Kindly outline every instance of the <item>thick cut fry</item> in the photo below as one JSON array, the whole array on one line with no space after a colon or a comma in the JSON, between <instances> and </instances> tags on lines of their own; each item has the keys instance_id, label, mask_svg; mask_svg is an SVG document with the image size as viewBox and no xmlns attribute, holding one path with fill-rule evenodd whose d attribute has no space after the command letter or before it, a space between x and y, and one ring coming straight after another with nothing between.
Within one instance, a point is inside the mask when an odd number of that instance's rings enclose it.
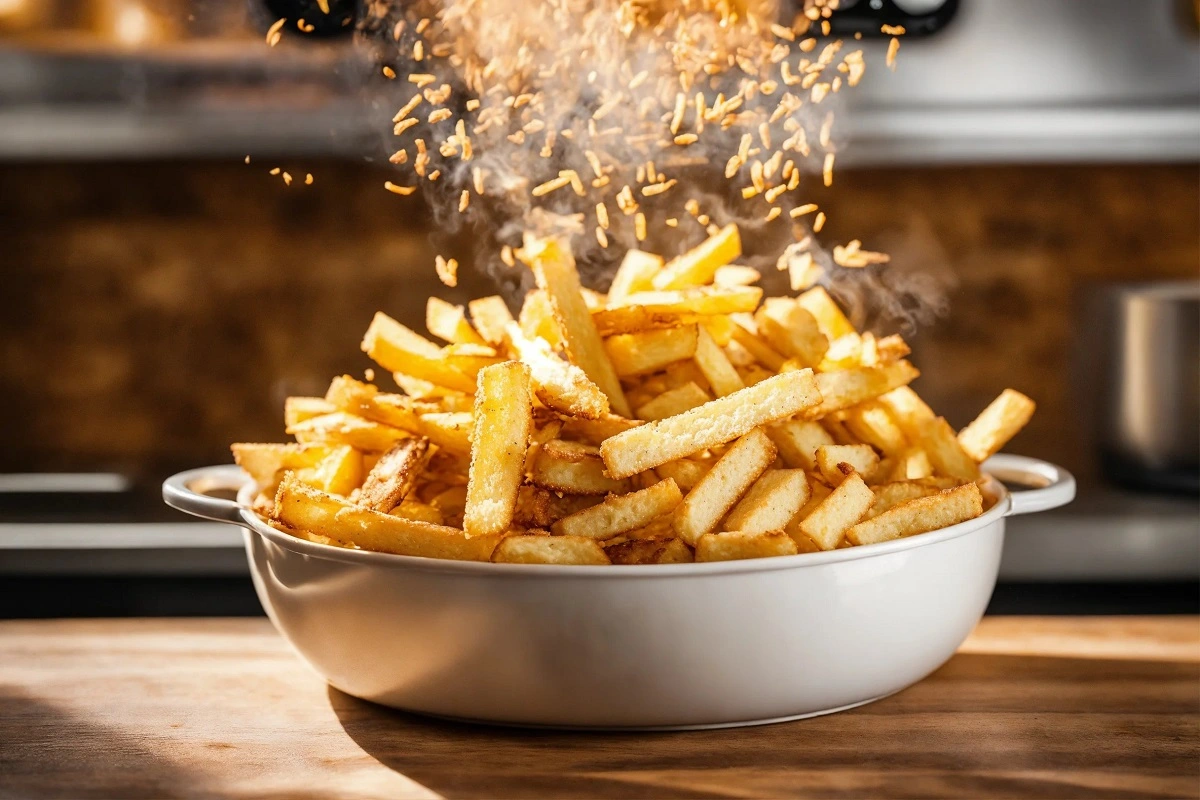
<instances>
[{"instance_id":1,"label":"thick cut fry","mask_svg":"<svg viewBox=\"0 0 1200 800\"><path fill-rule=\"evenodd\" d=\"M359 505L386 513L398 506L414 487L417 478L423 470L430 456L428 439L424 437L415 437L400 442L381 456L363 482L358 501Z\"/></svg>"},{"instance_id":2,"label":"thick cut fry","mask_svg":"<svg viewBox=\"0 0 1200 800\"><path fill-rule=\"evenodd\" d=\"M471 537L459 530L372 511L307 486L294 479L285 478L278 491L273 517L278 522L298 530L312 532L332 539L344 545L380 552L445 559L487 561L499 540L499 535Z\"/></svg>"},{"instance_id":3,"label":"thick cut fry","mask_svg":"<svg viewBox=\"0 0 1200 800\"><path fill-rule=\"evenodd\" d=\"M830 485L835 486L841 483L850 471L856 472L860 475L871 475L879 464L879 457L870 445L862 444L853 445L826 445L816 448L816 463L821 475Z\"/></svg>"},{"instance_id":4,"label":"thick cut fry","mask_svg":"<svg viewBox=\"0 0 1200 800\"><path fill-rule=\"evenodd\" d=\"M438 412L421 415L419 421L420 434L426 437L435 445L457 455L469 455L471 451L471 440L473 424L473 412Z\"/></svg>"},{"instance_id":5,"label":"thick cut fry","mask_svg":"<svg viewBox=\"0 0 1200 800\"><path fill-rule=\"evenodd\" d=\"M607 414L595 420L578 417L571 417L564 419L563 433L565 437L578 439L588 443L599 445L611 437L644 424L641 420L633 420L613 414Z\"/></svg>"},{"instance_id":6,"label":"thick cut fry","mask_svg":"<svg viewBox=\"0 0 1200 800\"><path fill-rule=\"evenodd\" d=\"M741 287L717 289L706 286L686 290L639 293L627 296L619 305L610 301L608 306L593 312L593 320L599 332L603 336L676 326L716 316L755 310L762 295L762 290L755 287Z\"/></svg>"},{"instance_id":7,"label":"thick cut fry","mask_svg":"<svg viewBox=\"0 0 1200 800\"><path fill-rule=\"evenodd\" d=\"M529 485L525 485L519 488L514 523L528 527L547 528L562 518L598 504L603 499L599 496L567 495Z\"/></svg>"},{"instance_id":8,"label":"thick cut fry","mask_svg":"<svg viewBox=\"0 0 1200 800\"><path fill-rule=\"evenodd\" d=\"M444 524L444 516L438 508L412 499L406 499L393 508L389 513L408 519L439 525Z\"/></svg>"},{"instance_id":9,"label":"thick cut fry","mask_svg":"<svg viewBox=\"0 0 1200 800\"><path fill-rule=\"evenodd\" d=\"M815 318L821 330L831 342L845 335L856 332L853 326L829 295L824 288L817 286L803 293L797 298L797 302Z\"/></svg>"},{"instance_id":10,"label":"thick cut fry","mask_svg":"<svg viewBox=\"0 0 1200 800\"><path fill-rule=\"evenodd\" d=\"M494 347L501 347L505 345L505 333L507 325L515 321L504 300L498 294L468 301L468 308L474 327L486 342Z\"/></svg>"},{"instance_id":11,"label":"thick cut fry","mask_svg":"<svg viewBox=\"0 0 1200 800\"><path fill-rule=\"evenodd\" d=\"M296 473L316 488L336 495L347 496L363 482L363 457L361 453L348 445L343 445L334 448L332 452L313 468L301 470Z\"/></svg>"},{"instance_id":12,"label":"thick cut fry","mask_svg":"<svg viewBox=\"0 0 1200 800\"><path fill-rule=\"evenodd\" d=\"M580 368L560 358L551 351L548 344L542 339L528 339L516 324L511 323L505 331L518 358L529 367L531 377L538 399L548 407L569 415L597 420L609 412L609 400Z\"/></svg>"},{"instance_id":13,"label":"thick cut fry","mask_svg":"<svg viewBox=\"0 0 1200 800\"><path fill-rule=\"evenodd\" d=\"M781 458L788 467L800 468L810 471L817 470L816 451L822 446L835 444L834 440L820 424L812 420L792 419L767 427L767 432L777 447Z\"/></svg>"},{"instance_id":14,"label":"thick cut fry","mask_svg":"<svg viewBox=\"0 0 1200 800\"><path fill-rule=\"evenodd\" d=\"M375 386L344 375L333 379L326 394L326 401L336 409L370 420L413 432L419 431L419 414L438 410L435 404L418 401L404 395L383 393Z\"/></svg>"},{"instance_id":15,"label":"thick cut fry","mask_svg":"<svg viewBox=\"0 0 1200 800\"><path fill-rule=\"evenodd\" d=\"M270 489L276 485L285 470L295 471L315 467L331 454L335 448L325 444L277 444L237 443L230 446L236 464L249 474L260 489Z\"/></svg>"},{"instance_id":16,"label":"thick cut fry","mask_svg":"<svg viewBox=\"0 0 1200 800\"><path fill-rule=\"evenodd\" d=\"M848 333L832 341L823 359L817 367L817 372L830 372L850 369L861 366L867 366L863 358L863 337L856 333Z\"/></svg>"},{"instance_id":17,"label":"thick cut fry","mask_svg":"<svg viewBox=\"0 0 1200 800\"><path fill-rule=\"evenodd\" d=\"M336 412L312 418L288 427L286 431L302 443L317 442L349 445L359 450L370 452L383 452L389 449L397 442L411 436L409 432L342 412Z\"/></svg>"},{"instance_id":18,"label":"thick cut fry","mask_svg":"<svg viewBox=\"0 0 1200 800\"><path fill-rule=\"evenodd\" d=\"M812 370L804 370L779 375L676 416L653 422L613 436L602 443L601 453L611 477L623 478L685 456L729 442L748 433L755 428L793 415L820 402L820 396Z\"/></svg>"},{"instance_id":19,"label":"thick cut fry","mask_svg":"<svg viewBox=\"0 0 1200 800\"><path fill-rule=\"evenodd\" d=\"M773 349L788 357L797 359L802 365L814 367L820 364L829 346L828 339L820 330L815 318L794 300L787 298L769 298L755 314L758 331Z\"/></svg>"},{"instance_id":20,"label":"thick cut fry","mask_svg":"<svg viewBox=\"0 0 1200 800\"><path fill-rule=\"evenodd\" d=\"M560 241L527 237L522 256L530 263L539 287L545 291L571 361L583 370L608 398L612 408L616 413L628 417L633 414L625 399L617 374L609 360L582 294L579 277L570 253Z\"/></svg>"},{"instance_id":21,"label":"thick cut fry","mask_svg":"<svg viewBox=\"0 0 1200 800\"><path fill-rule=\"evenodd\" d=\"M652 421L677 415L710 401L712 397L694 382L690 382L664 392L637 408L636 412L639 419Z\"/></svg>"},{"instance_id":22,"label":"thick cut fry","mask_svg":"<svg viewBox=\"0 0 1200 800\"><path fill-rule=\"evenodd\" d=\"M528 338L545 340L550 347L557 348L562 344L562 334L554 318L548 295L545 291L538 289L527 293L517 319L519 326Z\"/></svg>"},{"instance_id":23,"label":"thick cut fry","mask_svg":"<svg viewBox=\"0 0 1200 800\"><path fill-rule=\"evenodd\" d=\"M732 329L732 337L734 341L748 352L757 361L765 367L776 372L780 371L787 359L768 345L756 334L739 324L735 324Z\"/></svg>"},{"instance_id":24,"label":"thick cut fry","mask_svg":"<svg viewBox=\"0 0 1200 800\"><path fill-rule=\"evenodd\" d=\"M874 446L887 456L898 457L903 455L909 448L907 440L899 427L892 418L888 409L878 402L868 402L848 410L845 416L844 423L851 433L863 441Z\"/></svg>"},{"instance_id":25,"label":"thick cut fry","mask_svg":"<svg viewBox=\"0 0 1200 800\"><path fill-rule=\"evenodd\" d=\"M762 532L782 530L795 516L807 501L810 493L808 481L804 471L799 469L766 470L724 520L722 528L727 531Z\"/></svg>"},{"instance_id":26,"label":"thick cut fry","mask_svg":"<svg viewBox=\"0 0 1200 800\"><path fill-rule=\"evenodd\" d=\"M1037 406L1032 399L1011 388L1005 390L973 421L958 434L958 441L964 451L976 462L982 462L997 452L1028 423Z\"/></svg>"},{"instance_id":27,"label":"thick cut fry","mask_svg":"<svg viewBox=\"0 0 1200 800\"><path fill-rule=\"evenodd\" d=\"M694 356L694 362L717 396L723 397L745 388L745 384L723 350L718 346L706 327L702 326L698 332L697 344Z\"/></svg>"},{"instance_id":28,"label":"thick cut fry","mask_svg":"<svg viewBox=\"0 0 1200 800\"><path fill-rule=\"evenodd\" d=\"M605 551L613 564L630 565L642 565L692 562L694 558L692 551L683 541L677 538L658 538L654 539L635 539L606 547Z\"/></svg>"},{"instance_id":29,"label":"thick cut fry","mask_svg":"<svg viewBox=\"0 0 1200 800\"><path fill-rule=\"evenodd\" d=\"M433 403L437 406L436 410L451 410L460 411L469 410L473 405L473 392L467 393L449 389L427 381L399 372L392 372L393 378L404 394L413 399L428 403Z\"/></svg>"},{"instance_id":30,"label":"thick cut fry","mask_svg":"<svg viewBox=\"0 0 1200 800\"><path fill-rule=\"evenodd\" d=\"M664 262L662 257L634 249L629 249L626 253L615 275L607 294L608 304L618 304L631 294L649 290L653 288L652 280L662 267Z\"/></svg>"},{"instance_id":31,"label":"thick cut fry","mask_svg":"<svg viewBox=\"0 0 1200 800\"><path fill-rule=\"evenodd\" d=\"M889 479L897 481L921 479L933 475L933 467L924 448L914 447L907 450L896 459Z\"/></svg>"},{"instance_id":32,"label":"thick cut fry","mask_svg":"<svg viewBox=\"0 0 1200 800\"><path fill-rule=\"evenodd\" d=\"M880 397L880 402L890 410L894 419L910 441L924 449L936 472L963 481L976 481L980 476L978 466L962 448L953 430L945 420L935 416L933 412L910 387L904 386L893 390Z\"/></svg>"},{"instance_id":33,"label":"thick cut fry","mask_svg":"<svg viewBox=\"0 0 1200 800\"><path fill-rule=\"evenodd\" d=\"M551 529L556 535L566 535L586 537L598 540L604 540L646 525L652 520L675 509L682 499L682 494L672 479L666 479L646 489L623 495L609 497L600 504L568 516L554 523Z\"/></svg>"},{"instance_id":34,"label":"thick cut fry","mask_svg":"<svg viewBox=\"0 0 1200 800\"><path fill-rule=\"evenodd\" d=\"M567 494L596 495L627 492L629 488L628 480L615 480L607 477L597 447L570 441L551 440L540 447L530 471L530 481L538 486Z\"/></svg>"},{"instance_id":35,"label":"thick cut fry","mask_svg":"<svg viewBox=\"0 0 1200 800\"><path fill-rule=\"evenodd\" d=\"M501 362L502 360L494 349L486 345L470 344L449 344L440 350L447 365L474 380L481 369Z\"/></svg>"},{"instance_id":36,"label":"thick cut fry","mask_svg":"<svg viewBox=\"0 0 1200 800\"><path fill-rule=\"evenodd\" d=\"M476 389L474 380L451 366L440 349L431 342L383 313L377 312L362 342L362 349L373 360L388 371L399 372L452 390L470 393Z\"/></svg>"},{"instance_id":37,"label":"thick cut fry","mask_svg":"<svg viewBox=\"0 0 1200 800\"><path fill-rule=\"evenodd\" d=\"M775 459L776 449L764 432L756 428L735 442L688 494L674 512L672 522L678 537L693 546L701 535L716 530L721 520Z\"/></svg>"},{"instance_id":38,"label":"thick cut fry","mask_svg":"<svg viewBox=\"0 0 1200 800\"><path fill-rule=\"evenodd\" d=\"M820 550L832 550L838 546L847 530L867 514L874 500L874 496L859 474L852 474L840 483L799 525L799 531L809 538Z\"/></svg>"},{"instance_id":39,"label":"thick cut fry","mask_svg":"<svg viewBox=\"0 0 1200 800\"><path fill-rule=\"evenodd\" d=\"M426 327L432 335L450 343L486 345L485 339L467 322L463 307L451 304L432 296L427 299L426 318Z\"/></svg>"},{"instance_id":40,"label":"thick cut fry","mask_svg":"<svg viewBox=\"0 0 1200 800\"><path fill-rule=\"evenodd\" d=\"M724 288L743 286L749 286L760 281L762 276L758 270L751 267L739 265L729 265L718 268L715 272L713 282L714 286Z\"/></svg>"},{"instance_id":41,"label":"thick cut fry","mask_svg":"<svg viewBox=\"0 0 1200 800\"><path fill-rule=\"evenodd\" d=\"M693 324L674 328L652 330L639 333L618 335L605 339L604 346L612 366L621 377L649 374L664 369L667 365L692 357L696 351L698 331L697 326Z\"/></svg>"},{"instance_id":42,"label":"thick cut fry","mask_svg":"<svg viewBox=\"0 0 1200 800\"><path fill-rule=\"evenodd\" d=\"M797 554L799 552L796 544L787 533L778 530L766 532L735 531L702 535L696 544L695 558L696 562L711 562L762 558Z\"/></svg>"},{"instance_id":43,"label":"thick cut fry","mask_svg":"<svg viewBox=\"0 0 1200 800\"><path fill-rule=\"evenodd\" d=\"M921 373L907 361L901 361L881 367L862 367L832 372L817 373L816 381L823 399L820 405L806 410L805 417L811 419L819 419L833 412L866 402L911 382Z\"/></svg>"},{"instance_id":44,"label":"thick cut fry","mask_svg":"<svg viewBox=\"0 0 1200 800\"><path fill-rule=\"evenodd\" d=\"M662 478L672 478L683 491L690 491L704 476L711 469L711 464L702 463L691 459L681 458L658 466L653 471Z\"/></svg>"},{"instance_id":45,"label":"thick cut fry","mask_svg":"<svg viewBox=\"0 0 1200 800\"><path fill-rule=\"evenodd\" d=\"M508 362L486 368L480 372L474 414L474 432L463 529L472 536L506 533L512 523L518 490L523 478L525 454L532 429L532 400L529 388L529 368L519 362Z\"/></svg>"},{"instance_id":46,"label":"thick cut fry","mask_svg":"<svg viewBox=\"0 0 1200 800\"><path fill-rule=\"evenodd\" d=\"M288 397L285 401L285 410L284 414L285 426L290 427L311 418L328 414L338 410L337 407L322 398L312 397Z\"/></svg>"},{"instance_id":47,"label":"thick cut fry","mask_svg":"<svg viewBox=\"0 0 1200 800\"><path fill-rule=\"evenodd\" d=\"M936 494L946 489L955 488L954 479L926 479L897 481L885 484L874 489L876 497L867 516L868 519L878 515L903 502L917 498Z\"/></svg>"},{"instance_id":48,"label":"thick cut fry","mask_svg":"<svg viewBox=\"0 0 1200 800\"><path fill-rule=\"evenodd\" d=\"M655 275L652 282L655 288L660 290L679 289L706 284L711 282L718 268L731 263L741 255L741 242L737 225L731 224L726 226L696 247L667 263L659 273Z\"/></svg>"},{"instance_id":49,"label":"thick cut fry","mask_svg":"<svg viewBox=\"0 0 1200 800\"><path fill-rule=\"evenodd\" d=\"M855 525L848 530L846 535L851 544L860 545L882 542L948 527L976 517L983 513L982 496L977 484L969 483L956 488L905 501L874 517Z\"/></svg>"},{"instance_id":50,"label":"thick cut fry","mask_svg":"<svg viewBox=\"0 0 1200 800\"><path fill-rule=\"evenodd\" d=\"M491 559L496 563L575 565L585 566L606 565L611 563L603 548L595 541L586 537L568 536L521 535L505 537L496 548Z\"/></svg>"}]
</instances>

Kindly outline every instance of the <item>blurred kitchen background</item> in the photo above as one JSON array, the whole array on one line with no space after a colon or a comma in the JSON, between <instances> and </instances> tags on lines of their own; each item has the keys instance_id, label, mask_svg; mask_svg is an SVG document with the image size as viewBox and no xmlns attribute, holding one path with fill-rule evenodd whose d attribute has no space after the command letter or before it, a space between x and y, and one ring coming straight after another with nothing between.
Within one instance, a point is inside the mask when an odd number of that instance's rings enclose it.
<instances>
[{"instance_id":1,"label":"blurred kitchen background","mask_svg":"<svg viewBox=\"0 0 1200 800\"><path fill-rule=\"evenodd\" d=\"M374 68L353 45L355 3L334 1L328 18L305 0L0 0L0 517L0 616L258 613L238 535L232 528L190 521L161 505L159 483L174 470L229 461L228 442L280 440L284 396L323 393L331 376L368 367L357 342L376 308L420 327L427 294L460 300L491 288L468 263L457 291L440 286L432 268L435 252L471 257L470 232L437 234L421 199L384 193L389 108L376 106ZM1035 397L1039 412L1008 449L1061 463L1079 476L1080 499L1062 511L1012 520L993 612L1196 612L1200 605L1197 407L1200 269L1200 3L1184 0L856 0L834 17L841 36L861 29L871 68L852 99L838 181L819 198L831 221L822 236L830 244L858 237L903 264L956 279L946 316L911 335L921 393L959 427L1008 385ZM909 26L895 73L882 68L886 40L872 37L883 17ZM274 19L306 17L322 27L305 35L289 24L278 47L267 48L263 36ZM290 187L267 171L275 166L297 178Z\"/></svg>"}]
</instances>

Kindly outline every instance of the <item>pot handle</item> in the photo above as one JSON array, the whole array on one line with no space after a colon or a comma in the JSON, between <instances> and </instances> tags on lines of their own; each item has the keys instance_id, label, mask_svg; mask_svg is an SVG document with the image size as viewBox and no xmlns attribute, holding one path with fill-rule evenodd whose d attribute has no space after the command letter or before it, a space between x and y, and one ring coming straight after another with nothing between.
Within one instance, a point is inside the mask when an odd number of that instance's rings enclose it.
<instances>
[{"instance_id":1,"label":"pot handle","mask_svg":"<svg viewBox=\"0 0 1200 800\"><path fill-rule=\"evenodd\" d=\"M241 511L250 509L234 501L211 496L207 493L218 488L238 491L253 481L251 477L236 465L218 465L181 472L165 480L162 486L162 496L166 504L183 512L212 521L242 525Z\"/></svg>"},{"instance_id":2,"label":"pot handle","mask_svg":"<svg viewBox=\"0 0 1200 800\"><path fill-rule=\"evenodd\" d=\"M1036 487L1028 489L1010 489L1011 505L1008 515L1018 515L1038 512L1063 506L1072 501L1076 493L1076 481L1070 472L1052 463L1029 457L997 453L981 465L983 470L1000 480Z\"/></svg>"}]
</instances>

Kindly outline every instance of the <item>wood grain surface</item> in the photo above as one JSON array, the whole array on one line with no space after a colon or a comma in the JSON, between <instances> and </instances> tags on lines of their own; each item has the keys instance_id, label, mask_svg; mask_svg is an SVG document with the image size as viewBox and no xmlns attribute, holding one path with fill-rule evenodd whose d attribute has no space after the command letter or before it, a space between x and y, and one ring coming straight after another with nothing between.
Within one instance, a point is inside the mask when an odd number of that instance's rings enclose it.
<instances>
[{"instance_id":1,"label":"wood grain surface","mask_svg":"<svg viewBox=\"0 0 1200 800\"><path fill-rule=\"evenodd\" d=\"M1099 798L1200 796L1200 619L1193 617L1124 618L1013 618L987 618L954 658L926 681L884 701L833 716L756 728L667 734L568 733L488 728L426 719L374 706L330 689L289 651L264 620L154 620L14 621L0 623L0 797L341 797L345 798L670 797L998 797Z\"/></svg>"}]
</instances>

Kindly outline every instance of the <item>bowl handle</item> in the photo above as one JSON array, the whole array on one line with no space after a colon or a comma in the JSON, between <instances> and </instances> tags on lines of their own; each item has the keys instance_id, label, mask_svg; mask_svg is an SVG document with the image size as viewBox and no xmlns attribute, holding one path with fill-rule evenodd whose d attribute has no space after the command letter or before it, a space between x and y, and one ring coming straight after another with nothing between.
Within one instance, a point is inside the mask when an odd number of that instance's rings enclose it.
<instances>
[{"instance_id":1,"label":"bowl handle","mask_svg":"<svg viewBox=\"0 0 1200 800\"><path fill-rule=\"evenodd\" d=\"M984 471L1003 481L1033 486L1029 489L1010 489L1011 505L1009 515L1027 514L1059 507L1072 501L1076 493L1076 483L1074 477L1066 470L1052 463L1029 457L997 453L981 465Z\"/></svg>"},{"instance_id":2,"label":"bowl handle","mask_svg":"<svg viewBox=\"0 0 1200 800\"><path fill-rule=\"evenodd\" d=\"M237 502L208 495L214 489L239 490L253 481L249 475L236 465L217 465L178 473L165 480L162 486L163 501L169 506L192 515L213 521L243 525L241 512L248 509Z\"/></svg>"}]
</instances>

